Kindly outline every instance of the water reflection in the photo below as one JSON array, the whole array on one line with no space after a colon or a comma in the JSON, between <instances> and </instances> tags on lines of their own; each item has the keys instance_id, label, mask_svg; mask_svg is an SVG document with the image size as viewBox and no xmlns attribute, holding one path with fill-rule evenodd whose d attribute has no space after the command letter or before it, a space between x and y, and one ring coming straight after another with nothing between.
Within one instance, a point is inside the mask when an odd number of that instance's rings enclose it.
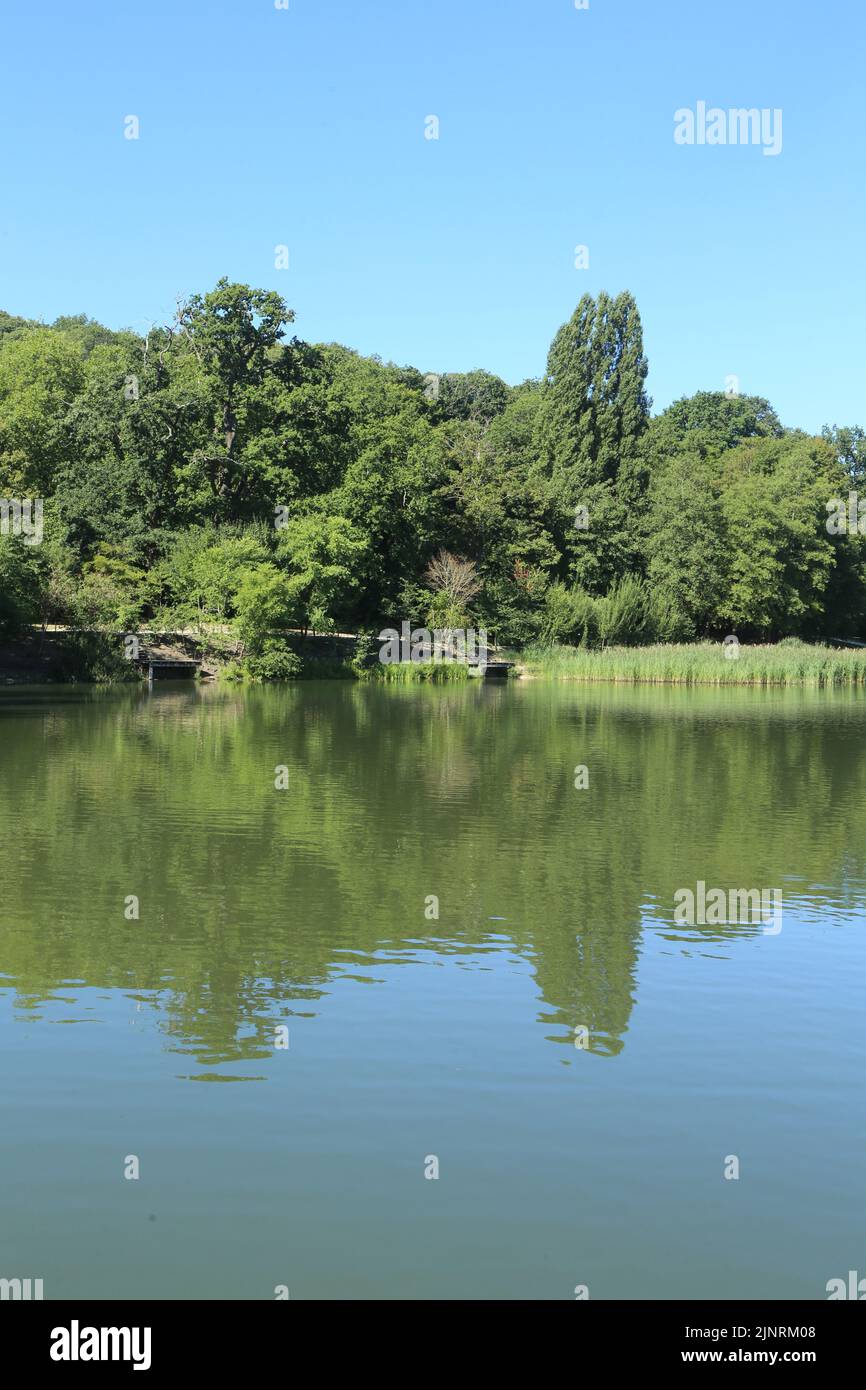
<instances>
[{"instance_id":1,"label":"water reflection","mask_svg":"<svg viewBox=\"0 0 866 1390\"><path fill-rule=\"evenodd\" d=\"M182 1074L201 1081L266 1078L276 1023L315 1017L322 998L348 979L382 991L385 1009L392 981L454 957L484 991L491 974L524 973L536 981L537 1019L550 1042L573 1048L576 1027L588 1028L591 1051L615 1056L627 1042L643 940L721 960L733 950L769 949L759 926L683 927L672 916L676 888L702 881L746 888L771 883L785 893L785 920L806 928L857 922L864 896L864 702L855 694L660 691L528 686L411 689L329 683L250 691L158 686L152 691L10 690L0 701L0 816L5 870L0 939L0 986L12 988L19 1020L94 1023L106 1018L108 993L124 992L134 1029L158 1028L166 1049L190 1059ZM123 916L129 894L140 899L139 919ZM589 787L575 789L575 766L589 768ZM278 766L288 768L288 790L274 789ZM424 911L435 896L438 918Z\"/></svg>"}]
</instances>

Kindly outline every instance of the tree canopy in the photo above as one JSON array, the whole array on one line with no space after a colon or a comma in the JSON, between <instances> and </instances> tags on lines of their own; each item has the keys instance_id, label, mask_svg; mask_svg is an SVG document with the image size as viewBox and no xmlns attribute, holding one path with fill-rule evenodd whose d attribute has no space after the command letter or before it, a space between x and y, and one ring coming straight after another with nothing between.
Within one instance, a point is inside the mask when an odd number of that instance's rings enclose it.
<instances>
[{"instance_id":1,"label":"tree canopy","mask_svg":"<svg viewBox=\"0 0 866 1390\"><path fill-rule=\"evenodd\" d=\"M295 315L278 294L225 280L179 304L173 322L140 333L111 330L82 314L60 317L51 326L0 312L0 497L44 503L44 538L39 546L5 519L0 544L0 624L8 632L42 619L84 625L229 623L261 647L281 628L353 632L422 619L441 604L517 645L541 638L581 642L738 634L743 638L865 636L866 554L857 526L831 535L826 524L831 499L848 497L866 475L863 428L832 425L818 438L784 426L766 399L701 390L652 417L640 313L630 293L585 295L552 341L545 375L513 387L482 368L461 374L386 363L335 344L311 344L287 335ZM470 568L477 581L461 605L446 604L430 578L443 554Z\"/></svg>"}]
</instances>

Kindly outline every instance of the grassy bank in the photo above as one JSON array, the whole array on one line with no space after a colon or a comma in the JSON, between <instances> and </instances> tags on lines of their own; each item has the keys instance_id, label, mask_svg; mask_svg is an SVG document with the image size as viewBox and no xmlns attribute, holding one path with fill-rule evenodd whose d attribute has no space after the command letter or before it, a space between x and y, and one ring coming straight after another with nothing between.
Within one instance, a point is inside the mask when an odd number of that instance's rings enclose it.
<instances>
[{"instance_id":1,"label":"grassy bank","mask_svg":"<svg viewBox=\"0 0 866 1390\"><path fill-rule=\"evenodd\" d=\"M866 649L842 649L787 640L777 645L740 645L735 656L722 643L662 644L640 647L610 647L599 650L568 647L535 648L518 657L521 674L538 678L608 682L695 685L809 686L822 687L866 686Z\"/></svg>"}]
</instances>

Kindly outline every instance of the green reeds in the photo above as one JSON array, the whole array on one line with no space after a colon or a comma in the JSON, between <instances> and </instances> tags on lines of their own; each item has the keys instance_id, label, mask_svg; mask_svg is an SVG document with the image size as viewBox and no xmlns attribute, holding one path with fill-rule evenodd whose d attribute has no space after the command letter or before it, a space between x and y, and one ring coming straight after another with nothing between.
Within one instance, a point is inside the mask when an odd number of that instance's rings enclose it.
<instances>
[{"instance_id":1,"label":"green reeds","mask_svg":"<svg viewBox=\"0 0 866 1390\"><path fill-rule=\"evenodd\" d=\"M719 641L688 644L659 644L637 647L613 646L598 650L560 646L530 649L518 659L525 675L542 678L632 683L724 685L846 687L866 685L866 649L846 649L789 641L779 644L727 646Z\"/></svg>"},{"instance_id":2,"label":"green reeds","mask_svg":"<svg viewBox=\"0 0 866 1390\"><path fill-rule=\"evenodd\" d=\"M390 683L413 683L417 682L448 683L462 682L471 679L468 664L458 661L431 661L403 661L387 663L380 663L371 669L371 675Z\"/></svg>"}]
</instances>

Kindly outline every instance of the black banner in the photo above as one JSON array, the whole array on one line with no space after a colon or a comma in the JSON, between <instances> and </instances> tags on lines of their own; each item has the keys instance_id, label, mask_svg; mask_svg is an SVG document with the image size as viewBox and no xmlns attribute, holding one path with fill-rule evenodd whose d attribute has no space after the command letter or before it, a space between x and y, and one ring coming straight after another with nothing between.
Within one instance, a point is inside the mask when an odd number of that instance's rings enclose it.
<instances>
[{"instance_id":1,"label":"black banner","mask_svg":"<svg viewBox=\"0 0 866 1390\"><path fill-rule=\"evenodd\" d=\"M345 1347L355 1366L361 1344L370 1349L370 1323L376 1304L313 1304L299 1300L295 1302L4 1303L0 1311L5 1353L31 1369L59 1378L99 1375L100 1370L157 1378L187 1370L248 1377L270 1371L295 1374L298 1360L324 1353L332 1376L334 1347ZM804 1365L825 1375L858 1365L864 1330L863 1315L837 1301L805 1302L693 1303L584 1301L554 1315L554 1326L577 1338L575 1370L601 1366L664 1373L675 1367ZM455 1342L443 1334L441 1304L401 1304L406 1322L392 1352L386 1344L374 1352L377 1365L397 1357L405 1369L405 1335L418 1335L423 1350L422 1374L427 1380L441 1358L444 1374L454 1374ZM507 1331L521 1327L503 1304L446 1302L449 1331L513 1373L514 1340L490 1343L500 1312L508 1317ZM299 1337L331 1322L340 1337L320 1344L298 1342ZM525 1305L521 1318L542 1316L540 1303ZM468 1310L472 1322L461 1328L461 1308ZM356 1316L358 1338L352 1338Z\"/></svg>"}]
</instances>

